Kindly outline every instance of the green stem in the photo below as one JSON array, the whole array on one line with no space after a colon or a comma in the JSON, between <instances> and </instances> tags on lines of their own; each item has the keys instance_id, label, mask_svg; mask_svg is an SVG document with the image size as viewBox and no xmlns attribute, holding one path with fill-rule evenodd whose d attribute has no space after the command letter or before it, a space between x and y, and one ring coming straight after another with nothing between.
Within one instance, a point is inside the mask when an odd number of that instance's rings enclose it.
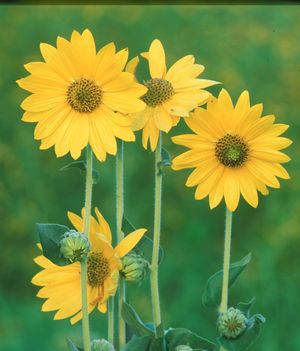
<instances>
[{"instance_id":1,"label":"green stem","mask_svg":"<svg viewBox=\"0 0 300 351\"><path fill-rule=\"evenodd\" d=\"M122 224L124 209L124 142L120 140L118 151L116 158L116 220L117 242L119 243L124 238L124 234L122 231ZM121 313L122 303L126 300L126 296L125 281L120 277L118 297L118 319L119 347L120 351L126 343L126 326L125 322L122 317Z\"/></svg>"},{"instance_id":2,"label":"green stem","mask_svg":"<svg viewBox=\"0 0 300 351\"><path fill-rule=\"evenodd\" d=\"M152 298L153 320L155 327L157 337L157 328L161 323L160 299L159 297L158 274L159 247L160 241L161 219L161 210L162 188L162 174L160 170L160 166L162 159L161 155L162 149L162 137L160 132L158 143L155 152L155 193L154 216L154 226L153 243L153 247L151 269L151 294Z\"/></svg>"},{"instance_id":3,"label":"green stem","mask_svg":"<svg viewBox=\"0 0 300 351\"><path fill-rule=\"evenodd\" d=\"M227 206L226 208L225 231L224 248L224 252L223 273L223 277L222 290L221 301L219 309L219 312L222 313L226 312L228 308L228 299L229 279L230 257L231 244L232 226L232 212L228 210ZM220 350L221 351L226 351L226 349L222 346L221 345Z\"/></svg>"},{"instance_id":4,"label":"green stem","mask_svg":"<svg viewBox=\"0 0 300 351\"><path fill-rule=\"evenodd\" d=\"M112 297L110 297L108 301L108 341L112 344L114 344L114 298Z\"/></svg>"},{"instance_id":5,"label":"green stem","mask_svg":"<svg viewBox=\"0 0 300 351\"><path fill-rule=\"evenodd\" d=\"M91 351L90 342L89 319L88 309L87 286L87 261L85 260L81 262L81 285L82 307L82 327L83 337L84 351ZM84 227L83 232L89 238L90 216L91 212L92 194L93 179L92 178L92 172L93 154L91 148L87 145L86 168L86 177L85 200Z\"/></svg>"},{"instance_id":6,"label":"green stem","mask_svg":"<svg viewBox=\"0 0 300 351\"><path fill-rule=\"evenodd\" d=\"M230 257L231 242L232 222L232 212L227 209L226 207L225 233L224 248L223 276L222 292L221 299L221 303L219 308L219 312L222 313L226 312L228 307L228 297L229 279Z\"/></svg>"}]
</instances>

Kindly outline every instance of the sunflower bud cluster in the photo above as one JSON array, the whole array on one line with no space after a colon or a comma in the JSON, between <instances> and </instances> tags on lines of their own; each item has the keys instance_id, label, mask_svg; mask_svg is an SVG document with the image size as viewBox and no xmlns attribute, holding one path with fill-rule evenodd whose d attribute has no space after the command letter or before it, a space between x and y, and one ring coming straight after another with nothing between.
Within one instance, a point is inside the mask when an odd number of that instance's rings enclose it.
<instances>
[{"instance_id":1,"label":"sunflower bud cluster","mask_svg":"<svg viewBox=\"0 0 300 351\"><path fill-rule=\"evenodd\" d=\"M66 232L63 237L60 243L60 251L62 256L68 260L73 263L74 262L81 261L86 258L88 253L90 249L90 245L89 244L88 239L85 234L81 233L78 232L74 230L69 230L71 231Z\"/></svg>"},{"instance_id":2,"label":"sunflower bud cluster","mask_svg":"<svg viewBox=\"0 0 300 351\"><path fill-rule=\"evenodd\" d=\"M121 261L122 266L121 273L125 280L129 282L141 282L145 277L149 268L149 262L139 255L134 253L130 253L122 258Z\"/></svg>"},{"instance_id":3,"label":"sunflower bud cluster","mask_svg":"<svg viewBox=\"0 0 300 351\"><path fill-rule=\"evenodd\" d=\"M248 321L245 315L238 309L236 309L232 307L231 307L225 312L220 314L217 321L217 327L221 335L222 335L229 339L234 339L238 337L247 327L247 323Z\"/></svg>"}]
</instances>

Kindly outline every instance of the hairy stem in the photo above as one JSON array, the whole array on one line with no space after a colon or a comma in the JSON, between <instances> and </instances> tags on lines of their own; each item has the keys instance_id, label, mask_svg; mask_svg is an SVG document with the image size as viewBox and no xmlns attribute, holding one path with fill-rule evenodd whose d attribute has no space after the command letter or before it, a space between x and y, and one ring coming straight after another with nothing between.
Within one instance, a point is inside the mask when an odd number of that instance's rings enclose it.
<instances>
[{"instance_id":1,"label":"hairy stem","mask_svg":"<svg viewBox=\"0 0 300 351\"><path fill-rule=\"evenodd\" d=\"M229 279L230 257L231 244L232 224L232 212L227 209L226 207L225 233L224 248L223 276L222 291L220 307L219 308L219 312L222 313L226 312L228 308L228 299ZM221 351L226 351L226 349L222 346L221 345L220 350Z\"/></svg>"},{"instance_id":2,"label":"hairy stem","mask_svg":"<svg viewBox=\"0 0 300 351\"><path fill-rule=\"evenodd\" d=\"M120 140L118 151L116 158L116 218L117 240L118 244L124 238L124 234L122 231L122 222L124 210L124 142ZM126 299L126 293L125 282L122 277L120 277L118 297L118 323L119 345L120 351L126 343L126 325L123 319L121 314L122 304Z\"/></svg>"},{"instance_id":3,"label":"hairy stem","mask_svg":"<svg viewBox=\"0 0 300 351\"><path fill-rule=\"evenodd\" d=\"M161 155L162 149L162 137L160 132L157 148L155 152L155 193L154 216L154 226L153 243L153 247L151 269L151 293L152 299L153 319L156 330L156 336L157 334L157 328L161 323L160 299L159 297L158 274L159 247L160 241L161 219L161 211L162 189L162 174L160 170L160 167L162 159Z\"/></svg>"},{"instance_id":4,"label":"hairy stem","mask_svg":"<svg viewBox=\"0 0 300 351\"><path fill-rule=\"evenodd\" d=\"M87 286L87 261L85 260L81 262L81 285L82 307L82 327L83 337L84 351L91 351L90 344L89 318L88 309ZM86 166L86 178L85 199L84 226L83 230L85 235L89 238L89 233L92 197L92 188L93 184L92 173L93 154L91 148L87 145Z\"/></svg>"}]
</instances>

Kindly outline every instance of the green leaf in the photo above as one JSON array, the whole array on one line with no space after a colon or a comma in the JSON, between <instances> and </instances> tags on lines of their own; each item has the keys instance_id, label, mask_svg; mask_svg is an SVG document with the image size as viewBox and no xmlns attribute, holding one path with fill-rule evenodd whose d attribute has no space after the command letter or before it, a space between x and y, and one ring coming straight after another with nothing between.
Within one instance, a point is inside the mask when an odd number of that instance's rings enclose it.
<instances>
[{"instance_id":1,"label":"green leaf","mask_svg":"<svg viewBox=\"0 0 300 351\"><path fill-rule=\"evenodd\" d=\"M151 343L148 351L165 351L166 349L165 341L163 336L156 338L153 339Z\"/></svg>"},{"instance_id":2,"label":"green leaf","mask_svg":"<svg viewBox=\"0 0 300 351\"><path fill-rule=\"evenodd\" d=\"M247 318L251 317L250 316L250 310L255 300L255 297L254 297L247 303L241 302L237 304L237 309L238 309L244 313Z\"/></svg>"},{"instance_id":3,"label":"green leaf","mask_svg":"<svg viewBox=\"0 0 300 351\"><path fill-rule=\"evenodd\" d=\"M222 269L209 278L202 296L202 303L207 307L213 307L218 308L221 298L221 297L223 270ZM238 277L249 263L251 259L251 253L250 253L239 261L231 264L229 274L229 287L231 287Z\"/></svg>"},{"instance_id":4,"label":"green leaf","mask_svg":"<svg viewBox=\"0 0 300 351\"><path fill-rule=\"evenodd\" d=\"M37 223L36 225L40 240L41 245L42 247L43 255L47 258L52 262L58 265L63 266L71 263L63 258L60 254L60 242L63 235L71 229L63 225L55 224L49 224Z\"/></svg>"},{"instance_id":5,"label":"green leaf","mask_svg":"<svg viewBox=\"0 0 300 351\"><path fill-rule=\"evenodd\" d=\"M153 337L149 335L148 335L140 337L136 336L134 336L124 347L121 351L148 351L149 347L150 344Z\"/></svg>"},{"instance_id":6,"label":"green leaf","mask_svg":"<svg viewBox=\"0 0 300 351\"><path fill-rule=\"evenodd\" d=\"M265 318L262 315L258 314L253 316L248 320L248 324L247 328L240 336L235 339L228 339L223 336L218 339L219 344L224 347L227 351L243 351L248 350L251 345L252 345L259 335L261 330L261 324L265 322Z\"/></svg>"},{"instance_id":7,"label":"green leaf","mask_svg":"<svg viewBox=\"0 0 300 351\"><path fill-rule=\"evenodd\" d=\"M67 338L67 343L69 351L85 351L81 348L80 348L74 344L71 340Z\"/></svg>"},{"instance_id":8,"label":"green leaf","mask_svg":"<svg viewBox=\"0 0 300 351\"><path fill-rule=\"evenodd\" d=\"M161 160L158 164L157 166L158 168L158 175L163 175L163 172L164 168L171 165L171 158L169 152L164 148L162 148L161 153Z\"/></svg>"},{"instance_id":9,"label":"green leaf","mask_svg":"<svg viewBox=\"0 0 300 351\"><path fill-rule=\"evenodd\" d=\"M136 230L136 229L126 216L123 216L122 221L122 225L121 229L123 233L127 234L132 232Z\"/></svg>"},{"instance_id":10,"label":"green leaf","mask_svg":"<svg viewBox=\"0 0 300 351\"><path fill-rule=\"evenodd\" d=\"M152 258L153 244L153 240L146 235L144 235L138 243L133 250L136 253L144 257L147 261L151 262ZM122 232L126 234L131 233L131 232L136 230L135 226L130 222L126 216L123 216L122 225ZM159 259L158 263L160 264L162 261L164 256L164 252L161 246L159 248Z\"/></svg>"},{"instance_id":11,"label":"green leaf","mask_svg":"<svg viewBox=\"0 0 300 351\"><path fill-rule=\"evenodd\" d=\"M131 328L136 335L139 336L154 336L154 335L153 331L144 324L136 312L131 305L126 302L123 301L121 311L122 317L125 321Z\"/></svg>"},{"instance_id":12,"label":"green leaf","mask_svg":"<svg viewBox=\"0 0 300 351\"><path fill-rule=\"evenodd\" d=\"M165 338L167 343L168 351L175 351L176 347L180 345L185 345L189 346L193 349L201 349L210 351L215 349L216 345L210 341L206 339L201 337L187 329L183 328L170 328L167 332L165 336Z\"/></svg>"},{"instance_id":13,"label":"green leaf","mask_svg":"<svg viewBox=\"0 0 300 351\"><path fill-rule=\"evenodd\" d=\"M164 335L164 328L162 323L156 327L156 335L159 337L163 337Z\"/></svg>"},{"instance_id":14,"label":"green leaf","mask_svg":"<svg viewBox=\"0 0 300 351\"><path fill-rule=\"evenodd\" d=\"M72 162L65 166L61 168L60 167L60 171L63 171L71 169L76 168L80 170L85 172L86 170L86 161L80 160L82 161L76 161ZM92 170L93 184L97 184L99 180L100 176L98 171L94 169Z\"/></svg>"}]
</instances>

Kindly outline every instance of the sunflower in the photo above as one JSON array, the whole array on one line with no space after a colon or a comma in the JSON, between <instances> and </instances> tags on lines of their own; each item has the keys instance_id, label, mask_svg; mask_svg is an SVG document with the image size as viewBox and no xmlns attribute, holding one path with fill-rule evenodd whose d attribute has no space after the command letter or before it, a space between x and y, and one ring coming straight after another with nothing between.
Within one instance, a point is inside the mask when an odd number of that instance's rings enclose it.
<instances>
[{"instance_id":1,"label":"sunflower","mask_svg":"<svg viewBox=\"0 0 300 351\"><path fill-rule=\"evenodd\" d=\"M219 83L211 80L199 79L196 78L204 71L204 66L199 64L195 64L195 59L193 55L189 55L185 56L172 65L167 72L164 48L159 40L155 39L150 46L149 52L143 53L141 55L149 61L149 69L151 78L143 83L149 89L142 99L147 105L143 111L134 114L132 127L134 131L143 129L142 138L142 142L145 149L147 149L149 139L152 152L156 149L160 131L169 132L172 127L176 125L181 117L187 117L190 111L206 102L210 95L210 93L202 89ZM129 69L134 72L135 68L134 62ZM139 62L135 60L135 65Z\"/></svg>"},{"instance_id":2,"label":"sunflower","mask_svg":"<svg viewBox=\"0 0 300 351\"><path fill-rule=\"evenodd\" d=\"M107 309L107 301L110 296L114 296L118 287L119 271L122 267L120 258L127 254L139 241L147 230L139 229L126 236L114 249L111 244L112 238L110 227L97 208L95 208L97 220L91 215L90 230L90 241L91 249L88 255L87 262L88 286L88 308L89 314L96 306L100 312L106 313ZM76 262L65 266L59 266L53 263L42 255L35 258L35 262L44 269L32 278L32 283L42 287L37 294L38 297L47 299L42 306L42 311L57 311L54 317L55 320L70 318L71 323L74 324L82 318L81 305L80 272L80 263ZM83 225L84 209L81 217L68 211L69 219L78 232L83 232Z\"/></svg>"},{"instance_id":3,"label":"sunflower","mask_svg":"<svg viewBox=\"0 0 300 351\"><path fill-rule=\"evenodd\" d=\"M231 211L236 210L241 194L248 203L255 208L258 204L258 191L265 195L269 194L267 187L279 188L280 184L277 178L289 179L289 175L280 163L289 162L290 158L279 150L286 148L292 143L289 139L279 136L288 129L288 125L282 124L274 124L275 117L271 115L261 117L263 107L261 103L250 107L249 94L246 90L241 94L235 106L226 90L222 89L218 97L210 100L207 105L207 109L198 108L185 120L190 129L195 133L172 137L173 143L185 146L192 149L176 157L172 163L172 169L177 170L188 168L195 168L188 178L186 184L189 187L197 186L195 194L195 199L200 200L208 196L211 209L216 207L221 201L224 196L227 207Z\"/></svg>"},{"instance_id":4,"label":"sunflower","mask_svg":"<svg viewBox=\"0 0 300 351\"><path fill-rule=\"evenodd\" d=\"M57 157L63 156L69 152L74 159L80 158L81 150L89 143L95 154L100 161L105 161L107 153L115 156L117 149L116 137L126 141L134 141L135 137L131 127L132 120L129 114L143 110L146 104L138 98L147 91L146 87L136 82L133 74L123 71L128 58L128 50L126 49L117 52L114 43L109 43L97 52L92 34L88 29L81 34L74 30L70 41L60 37L57 38L57 48L44 43L39 46L45 62L33 62L25 65L26 70L32 74L17 81L20 87L32 93L22 102L21 106L25 111L22 120L26 122L37 122L34 134L34 138L41 141L40 149L48 149L54 145Z\"/></svg>"}]
</instances>

